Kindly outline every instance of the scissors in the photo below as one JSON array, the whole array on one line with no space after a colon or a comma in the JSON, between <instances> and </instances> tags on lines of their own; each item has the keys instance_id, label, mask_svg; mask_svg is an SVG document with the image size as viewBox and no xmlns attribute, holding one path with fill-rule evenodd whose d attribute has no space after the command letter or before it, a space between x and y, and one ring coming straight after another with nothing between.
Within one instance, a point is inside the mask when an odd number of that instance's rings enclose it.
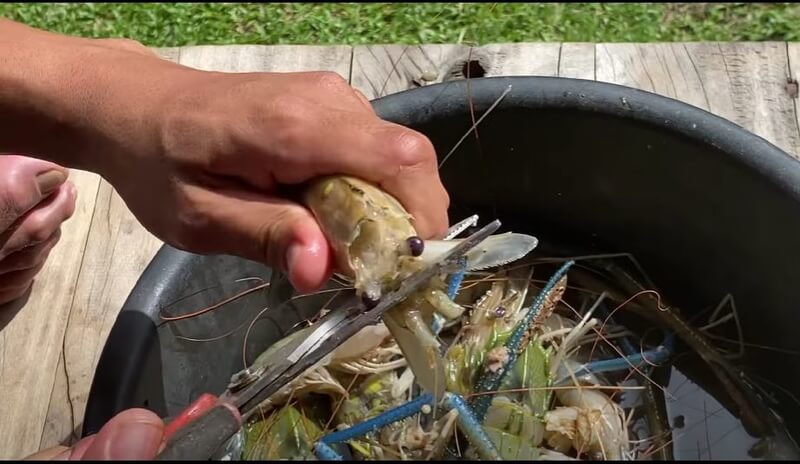
<instances>
[{"instance_id":1,"label":"scissors","mask_svg":"<svg viewBox=\"0 0 800 464\"><path fill-rule=\"evenodd\" d=\"M352 336L368 325L377 324L384 313L401 302L428 283L435 275L457 269L460 258L499 229L501 221L495 220L467 238L435 262L406 279L396 291L386 294L372 310L359 305L349 310L344 308L327 313L317 324L306 329L311 331L309 336L296 337L289 343L275 351L271 359L260 368L255 369L247 368L233 376L227 389L219 397L206 393L166 425L165 431L166 445L156 460L209 460L231 438L241 429L243 423L257 410L257 406L314 365Z\"/></svg>"}]
</instances>

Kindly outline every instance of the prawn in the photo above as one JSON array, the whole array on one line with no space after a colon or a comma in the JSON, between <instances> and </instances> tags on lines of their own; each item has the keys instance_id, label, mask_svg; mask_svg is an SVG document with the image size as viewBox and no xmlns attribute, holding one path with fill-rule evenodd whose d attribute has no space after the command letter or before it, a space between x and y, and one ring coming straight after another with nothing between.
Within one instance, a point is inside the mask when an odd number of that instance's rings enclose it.
<instances>
[{"instance_id":1,"label":"prawn","mask_svg":"<svg viewBox=\"0 0 800 464\"><path fill-rule=\"evenodd\" d=\"M315 217L332 248L337 269L342 277L352 281L356 294L367 307L375 307L383 295L398 288L403 281L458 244L459 240L423 242L412 223L412 218L397 199L370 183L351 176L327 176L311 182L305 190L303 200ZM441 344L431 328L435 313L449 321L460 317L466 309L448 297L445 276L437 276L426 286L384 314L383 321L402 352L415 377L423 388L441 398L445 390L445 367L441 351ZM519 234L502 234L491 237L466 255L471 268L477 268L486 260L502 261L503 256L517 256L520 249L532 250L537 244L536 238Z\"/></svg>"}]
</instances>

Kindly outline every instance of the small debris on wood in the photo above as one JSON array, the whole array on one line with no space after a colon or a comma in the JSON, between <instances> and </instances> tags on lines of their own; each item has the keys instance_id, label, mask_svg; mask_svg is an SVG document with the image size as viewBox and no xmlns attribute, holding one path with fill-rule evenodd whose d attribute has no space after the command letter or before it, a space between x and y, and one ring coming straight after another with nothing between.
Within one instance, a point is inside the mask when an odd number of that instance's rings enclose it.
<instances>
[{"instance_id":1,"label":"small debris on wood","mask_svg":"<svg viewBox=\"0 0 800 464\"><path fill-rule=\"evenodd\" d=\"M799 90L798 85L798 81L792 77L788 77L787 82L785 86L787 92L790 97L794 99L798 98L798 92Z\"/></svg>"},{"instance_id":2,"label":"small debris on wood","mask_svg":"<svg viewBox=\"0 0 800 464\"><path fill-rule=\"evenodd\" d=\"M436 80L438 76L436 72L431 70L426 70L426 71L422 73L421 78L423 80L429 82L435 81Z\"/></svg>"}]
</instances>

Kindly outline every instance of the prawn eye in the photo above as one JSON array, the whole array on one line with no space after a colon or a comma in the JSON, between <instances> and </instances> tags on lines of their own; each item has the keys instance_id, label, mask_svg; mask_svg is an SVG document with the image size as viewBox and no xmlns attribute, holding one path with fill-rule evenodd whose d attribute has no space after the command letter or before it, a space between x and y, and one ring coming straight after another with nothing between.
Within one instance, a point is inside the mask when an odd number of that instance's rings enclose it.
<instances>
[{"instance_id":1,"label":"prawn eye","mask_svg":"<svg viewBox=\"0 0 800 464\"><path fill-rule=\"evenodd\" d=\"M497 318L502 318L505 314L506 313L506 309L502 306L498 306L494 311L494 316Z\"/></svg>"},{"instance_id":2,"label":"prawn eye","mask_svg":"<svg viewBox=\"0 0 800 464\"><path fill-rule=\"evenodd\" d=\"M412 236L407 239L407 244L410 252L412 256L417 257L423 253L424 249L424 241L420 237L416 236Z\"/></svg>"}]
</instances>

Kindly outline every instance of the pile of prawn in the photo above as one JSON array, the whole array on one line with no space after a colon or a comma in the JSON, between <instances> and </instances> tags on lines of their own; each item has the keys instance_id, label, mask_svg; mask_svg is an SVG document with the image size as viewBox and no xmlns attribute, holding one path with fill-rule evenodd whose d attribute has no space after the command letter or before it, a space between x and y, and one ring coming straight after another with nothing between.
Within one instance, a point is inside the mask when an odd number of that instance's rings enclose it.
<instances>
[{"instance_id":1,"label":"pile of prawn","mask_svg":"<svg viewBox=\"0 0 800 464\"><path fill-rule=\"evenodd\" d=\"M529 254L503 262L503 256L517 256L510 247L535 245L535 238L517 234L500 234L489 239L456 270L432 280L428 286L385 314L380 324L366 327L266 401L224 451L222 458L238 460L291 459L417 460L439 459L562 460L630 460L651 457L671 459L670 432L663 410L663 390L649 377L667 364L674 352L673 337L696 337L663 305L657 294L608 278L608 266L591 268L569 260L538 258ZM455 227L445 241L421 242L409 216L396 200L374 186L355 178L336 176L317 180L306 191L305 201L333 245L340 276L368 307L421 267L447 250L476 218ZM659 336L641 337L617 320L625 312L638 313L651 323L659 319L666 328ZM754 413L753 428L769 429L759 411ZM281 342L259 355L252 365L263 363ZM483 269L480 264L494 260L503 264ZM745 401L741 409L759 407Z\"/></svg>"}]
</instances>

